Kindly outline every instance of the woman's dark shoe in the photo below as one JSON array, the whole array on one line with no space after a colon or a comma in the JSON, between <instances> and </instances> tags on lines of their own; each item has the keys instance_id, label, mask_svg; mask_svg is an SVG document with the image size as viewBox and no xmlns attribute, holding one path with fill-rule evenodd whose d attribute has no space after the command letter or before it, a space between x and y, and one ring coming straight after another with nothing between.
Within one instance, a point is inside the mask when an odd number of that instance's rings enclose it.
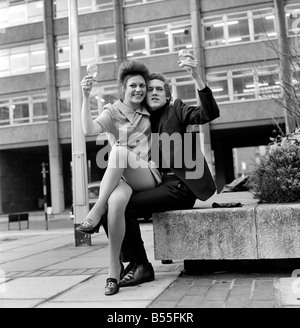
<instances>
[{"instance_id":1,"label":"woman's dark shoe","mask_svg":"<svg viewBox=\"0 0 300 328\"><path fill-rule=\"evenodd\" d=\"M90 219L88 219L86 220L76 228L76 231L86 234L94 234L95 232L98 233L101 225L101 219L96 226L93 226L94 221Z\"/></svg>"},{"instance_id":2,"label":"woman's dark shoe","mask_svg":"<svg viewBox=\"0 0 300 328\"><path fill-rule=\"evenodd\" d=\"M119 285L116 279L112 278L108 278L106 282L105 291L105 295L108 296L114 295L118 293L119 291Z\"/></svg>"}]
</instances>

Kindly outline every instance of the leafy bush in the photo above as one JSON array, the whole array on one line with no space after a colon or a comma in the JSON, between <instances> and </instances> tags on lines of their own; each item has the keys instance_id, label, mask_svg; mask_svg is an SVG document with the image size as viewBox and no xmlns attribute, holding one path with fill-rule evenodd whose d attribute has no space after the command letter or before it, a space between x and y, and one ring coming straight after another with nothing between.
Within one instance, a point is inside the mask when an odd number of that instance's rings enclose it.
<instances>
[{"instance_id":1,"label":"leafy bush","mask_svg":"<svg viewBox=\"0 0 300 328\"><path fill-rule=\"evenodd\" d=\"M261 158L250 178L250 183L252 191L260 203L279 203L300 202L300 129L292 134L281 138L276 141L271 148L270 152L265 156Z\"/></svg>"},{"instance_id":2,"label":"leafy bush","mask_svg":"<svg viewBox=\"0 0 300 328\"><path fill-rule=\"evenodd\" d=\"M293 144L299 146L300 146L300 127L293 132L290 133L286 135L278 135L276 138L272 139L272 145L276 147L277 146L283 145L286 144Z\"/></svg>"}]
</instances>

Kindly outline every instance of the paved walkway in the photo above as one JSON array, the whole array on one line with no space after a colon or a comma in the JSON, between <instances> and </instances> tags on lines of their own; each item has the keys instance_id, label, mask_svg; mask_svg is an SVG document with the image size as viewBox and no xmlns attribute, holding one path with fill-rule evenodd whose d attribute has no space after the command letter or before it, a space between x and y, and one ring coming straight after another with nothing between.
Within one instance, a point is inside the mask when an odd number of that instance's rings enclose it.
<instances>
[{"instance_id":1,"label":"paved walkway","mask_svg":"<svg viewBox=\"0 0 300 328\"><path fill-rule=\"evenodd\" d=\"M74 224L68 217L69 213L66 211L60 215L50 219L47 232L43 212L30 213L30 229L25 229L27 223L22 222L23 228L19 232L17 223L8 232L7 221L7 216L0 216L0 308L75 308L167 308L252 308L256 307L263 308L300 307L300 283L296 276L292 277L292 272L298 268L291 262L286 262L280 267L272 267L254 268L244 263L237 265L227 264L224 270L222 262L209 269L209 262L200 262L206 270L195 275L187 275L183 273L183 261L177 261L172 264L164 265L154 259L153 244L153 230L152 223L141 221L141 228L147 251L156 273L156 281L129 288L122 288L118 294L110 297L104 296L104 287L107 276L108 250L107 239L103 230L98 234L92 236L92 246L74 247Z\"/></svg>"}]
</instances>

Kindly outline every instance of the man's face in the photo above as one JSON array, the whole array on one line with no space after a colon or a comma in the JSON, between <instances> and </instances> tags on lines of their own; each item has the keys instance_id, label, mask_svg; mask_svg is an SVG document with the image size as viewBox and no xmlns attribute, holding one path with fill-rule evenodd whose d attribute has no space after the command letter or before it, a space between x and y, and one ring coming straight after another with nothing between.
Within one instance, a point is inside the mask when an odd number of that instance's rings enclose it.
<instances>
[{"instance_id":1,"label":"man's face","mask_svg":"<svg viewBox=\"0 0 300 328\"><path fill-rule=\"evenodd\" d=\"M146 98L148 106L150 111L154 111L162 107L166 104L167 100L166 92L164 86L164 82L160 80L154 79L155 80L150 80L148 83L147 90L147 94Z\"/></svg>"}]
</instances>

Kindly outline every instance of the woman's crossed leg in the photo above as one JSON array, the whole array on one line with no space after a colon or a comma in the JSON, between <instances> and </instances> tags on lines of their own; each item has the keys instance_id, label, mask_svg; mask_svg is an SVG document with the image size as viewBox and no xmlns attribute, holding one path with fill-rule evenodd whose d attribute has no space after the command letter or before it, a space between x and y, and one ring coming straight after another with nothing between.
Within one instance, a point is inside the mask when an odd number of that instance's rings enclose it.
<instances>
[{"instance_id":1,"label":"woman's crossed leg","mask_svg":"<svg viewBox=\"0 0 300 328\"><path fill-rule=\"evenodd\" d=\"M148 162L141 159L129 149L125 147L117 145L114 145L110 153L108 161L108 165L102 180L101 183L100 191L98 200L88 214L86 219L84 221L77 229L79 231L85 233L91 233L95 232L95 229L99 224L101 218L107 210L107 205L109 197L122 180L126 181L127 185L134 191L140 191L154 188L157 184L157 182L148 166Z\"/></svg>"}]
</instances>

